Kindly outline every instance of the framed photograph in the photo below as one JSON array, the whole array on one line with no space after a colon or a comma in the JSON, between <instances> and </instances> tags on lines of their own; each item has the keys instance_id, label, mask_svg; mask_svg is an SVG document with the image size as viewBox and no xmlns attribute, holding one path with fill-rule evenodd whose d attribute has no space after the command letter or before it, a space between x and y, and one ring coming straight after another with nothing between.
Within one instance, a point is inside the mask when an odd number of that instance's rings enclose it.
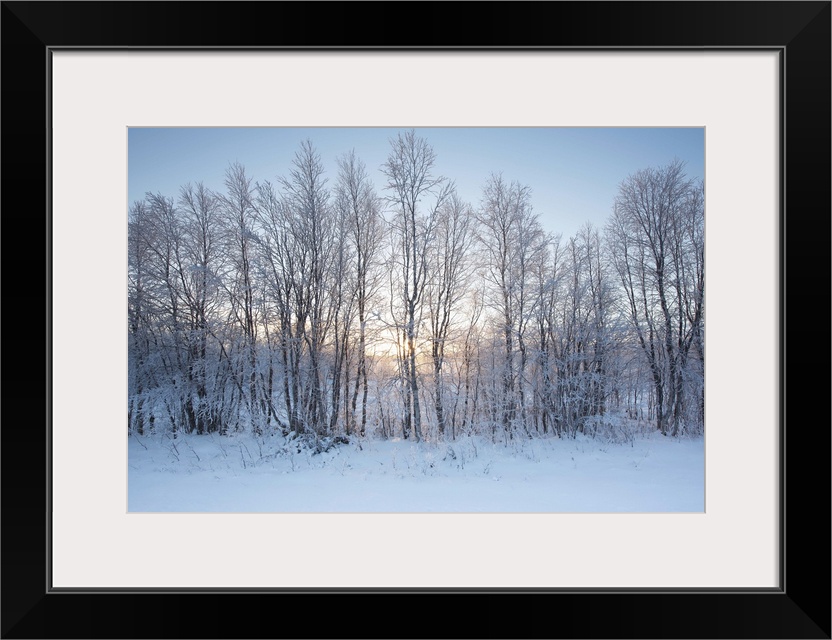
<instances>
[{"instance_id":1,"label":"framed photograph","mask_svg":"<svg viewBox=\"0 0 832 640\"><path fill-rule=\"evenodd\" d=\"M129 513L476 514L705 513L704 381L705 323L704 127L513 127L187 127L131 127L128 132L128 237L128 509ZM638 246L666 245L674 265L661 280L644 267ZM675 320L670 344L649 334L663 313L661 300ZM642 199L660 187L669 195L644 209ZM623 303L654 299L647 312ZM653 217L667 223L642 228Z\"/></svg>"},{"instance_id":2,"label":"framed photograph","mask_svg":"<svg viewBox=\"0 0 832 640\"><path fill-rule=\"evenodd\" d=\"M379 9L354 3L5 3L2 8L5 239L6 381L3 461L3 637L185 637L459 635L521 637L830 637L828 376L808 358L829 353L828 330L812 331L809 310L829 310L830 112L830 2L614 3L595 3L464 4L412 4L384 7L385 20L404 25L395 35L369 27ZM132 305L129 264L136 166L156 175L140 190L152 194L176 157L187 177L199 172L200 140L176 132L291 130L305 127L332 134L389 128L391 142L428 132L463 159L476 140L444 138L449 132L591 130L701 131L707 340L700 359L704 375L704 507L614 508L451 508L330 509L231 508L176 503L177 485L196 495L210 495L211 474L231 469L191 464L188 474L142 473L158 464L132 447L157 444L128 435L128 428L144 431L152 397L130 377L137 368L125 323ZM420 615L400 634L363 618L390 597L423 598L458 621L451 631ZM415 343L395 334L409 323L390 298L375 320L377 365L408 343L415 363ZM304 598L324 599L325 619L314 623L233 612L241 602L291 612ZM250 411L259 392L235 387L231 374L222 422ZM610 425L551 411L552 428L597 431ZM488 618L459 619L460 597L495 601ZM213 430L185 405L164 430ZM508 413L520 401L493 418L506 438L536 422ZM685 466L678 464L641 488L642 499L679 479ZM244 367L245 343L227 338L216 343L240 351L217 359ZM242 271L234 267L223 298L246 326L232 286ZM421 437L420 421L390 422L397 436ZM144 160L133 154L153 131L165 136ZM559 143L578 165L590 142ZM556 171L540 150L523 154L544 173ZM292 417L289 402L285 413L262 404L263 415L279 423ZM383 408L410 396L391 391L374 420L384 430ZM432 405L426 440L445 432ZM268 331L277 306L259 310L260 331ZM513 355L493 370L494 387L514 365ZM307 447L340 446L322 430ZM405 389L417 379L401 364L398 379ZM524 398L522 384L505 385L503 396ZM288 166L296 148L273 141ZM45 340L25 340L42 317ZM274 192L285 199L293 186L290 178ZM615 156L610 137L598 157ZM506 157L524 143L505 140ZM806 495L823 511L804 509Z\"/></svg>"}]
</instances>

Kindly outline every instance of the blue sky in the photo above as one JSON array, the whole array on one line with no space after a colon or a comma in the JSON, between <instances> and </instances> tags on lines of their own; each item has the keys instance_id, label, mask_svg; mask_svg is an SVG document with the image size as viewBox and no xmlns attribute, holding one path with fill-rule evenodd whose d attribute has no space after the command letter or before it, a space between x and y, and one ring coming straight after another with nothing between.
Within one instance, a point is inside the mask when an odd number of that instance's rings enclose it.
<instances>
[{"instance_id":1,"label":"blue sky","mask_svg":"<svg viewBox=\"0 0 832 640\"><path fill-rule=\"evenodd\" d=\"M569 237L588 221L601 228L609 217L619 183L632 173L646 167L664 165L676 158L685 161L688 178L703 179L705 135L703 128L518 128L415 128L436 151L436 172L455 181L459 194L474 206L478 206L483 186L491 173L502 173L505 179L531 186L533 207L546 230ZM130 128L128 134L128 206L151 191L177 198L181 185L202 181L212 189L222 190L225 170L231 162L239 161L255 181L271 180L287 174L292 158L304 139L310 139L320 154L331 186L337 175L336 157L353 148L366 165L381 195L386 181L379 171L390 150L389 140L404 128Z\"/></svg>"}]
</instances>

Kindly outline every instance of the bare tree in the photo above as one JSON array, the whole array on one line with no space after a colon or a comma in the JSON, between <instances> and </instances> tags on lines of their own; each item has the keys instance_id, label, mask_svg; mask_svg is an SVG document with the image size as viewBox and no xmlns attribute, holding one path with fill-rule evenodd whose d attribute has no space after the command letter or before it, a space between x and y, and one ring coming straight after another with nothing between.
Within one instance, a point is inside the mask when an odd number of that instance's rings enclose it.
<instances>
[{"instance_id":1,"label":"bare tree","mask_svg":"<svg viewBox=\"0 0 832 640\"><path fill-rule=\"evenodd\" d=\"M467 433L477 418L480 405L481 359L482 327L480 321L484 307L485 294L482 285L472 290L468 301L465 330L461 338L461 345L462 355L459 374L460 380L460 391L463 396L461 430ZM452 438L456 438L454 422L452 423Z\"/></svg>"},{"instance_id":2,"label":"bare tree","mask_svg":"<svg viewBox=\"0 0 832 640\"><path fill-rule=\"evenodd\" d=\"M324 386L324 347L332 318L329 295L335 243L335 228L323 166L319 155L310 141L305 140L294 157L289 175L279 180L283 193L283 206L294 253L292 268L295 281L292 287L294 314L296 350L294 364L294 379L305 382L301 396L297 399L304 413L303 427L319 435L325 434L329 427ZM305 349L308 365L301 371L301 348Z\"/></svg>"},{"instance_id":3,"label":"bare tree","mask_svg":"<svg viewBox=\"0 0 832 640\"><path fill-rule=\"evenodd\" d=\"M221 229L218 197L199 182L196 186L188 184L181 188L179 201L181 216L181 245L177 253L177 265L189 331L188 337L189 383L194 389L195 396L188 411L189 422L198 433L211 432L219 430L219 413L209 397L208 356L208 337L212 330L210 326L220 301L219 273L222 259L219 235Z\"/></svg>"},{"instance_id":4,"label":"bare tree","mask_svg":"<svg viewBox=\"0 0 832 640\"><path fill-rule=\"evenodd\" d=\"M380 282L380 275L376 269L381 238L382 222L380 211L381 203L368 176L365 166L352 151L338 159L339 172L336 190L336 202L345 231L352 249L353 263L351 267L344 263L339 269L337 277L339 281L350 272L354 280L354 294L359 328L355 382L349 406L350 410L346 428L348 434L356 430L356 420L358 396L361 388L361 416L358 431L361 436L365 435L367 422L367 405L369 390L366 344L367 340L368 305L375 294Z\"/></svg>"},{"instance_id":5,"label":"bare tree","mask_svg":"<svg viewBox=\"0 0 832 640\"><path fill-rule=\"evenodd\" d=\"M434 232L438 211L450 194L452 186L444 177L434 176L435 152L425 139L417 136L412 130L391 140L391 151L381 170L388 179L387 189L391 192L389 200L396 210L396 217L393 223L400 246L401 302L403 306L404 316L402 325L406 343L406 374L408 389L405 399L404 434L407 438L412 427L416 440L420 442L422 438L417 361L417 340L428 267L427 250Z\"/></svg>"},{"instance_id":6,"label":"bare tree","mask_svg":"<svg viewBox=\"0 0 832 640\"><path fill-rule=\"evenodd\" d=\"M532 292L535 273L544 257L548 240L531 208L531 188L516 182L507 183L501 174L492 174L484 187L481 208L478 218L480 225L480 245L485 255L487 277L492 286L492 306L499 314L504 347L502 369L502 392L499 400L502 426L510 438L518 421L525 427L526 392L525 369L528 362L526 330L532 318L536 297Z\"/></svg>"},{"instance_id":7,"label":"bare tree","mask_svg":"<svg viewBox=\"0 0 832 640\"><path fill-rule=\"evenodd\" d=\"M434 376L434 401L439 437L444 438L446 423L443 398L444 391L443 378L447 345L454 317L466 291L466 280L470 270L468 253L473 241L472 224L474 211L453 192L439 210L434 241L430 252L432 258L426 293L429 311L431 351Z\"/></svg>"},{"instance_id":8,"label":"bare tree","mask_svg":"<svg viewBox=\"0 0 832 640\"><path fill-rule=\"evenodd\" d=\"M241 331L241 340L239 347L242 357L237 365L241 378L246 379L246 388L243 400L248 414L247 418L252 430L259 433L261 429L259 418L263 400L257 392L257 352L258 320L256 316L255 250L256 236L255 228L256 220L254 204L254 186L243 165L236 162L227 167L225 175L226 192L220 198L228 234L229 253L235 279L229 283L228 293L231 303L231 312Z\"/></svg>"},{"instance_id":9,"label":"bare tree","mask_svg":"<svg viewBox=\"0 0 832 640\"><path fill-rule=\"evenodd\" d=\"M612 305L612 291L603 257L600 232L587 223L565 246L561 271L558 312L549 326L552 336L557 374L556 401L560 429L573 436L578 432L584 432L588 420L605 414L607 407L609 361L615 347L611 330L610 310Z\"/></svg>"},{"instance_id":10,"label":"bare tree","mask_svg":"<svg viewBox=\"0 0 832 640\"><path fill-rule=\"evenodd\" d=\"M150 238L149 245L151 255L148 274L153 283L151 287L157 321L157 357L161 374L158 387L163 393L160 401L163 406L172 431L192 429L186 418L188 400L188 390L183 379L189 367L186 350L182 349L185 324L179 267L180 262L181 236L180 221L173 199L158 193L146 193L148 217L145 229L146 237Z\"/></svg>"},{"instance_id":11,"label":"bare tree","mask_svg":"<svg viewBox=\"0 0 832 640\"><path fill-rule=\"evenodd\" d=\"M537 340L537 366L535 424L539 422L544 435L552 431L560 435L562 422L558 417L558 407L556 390L558 370L556 362L558 344L557 339L558 308L561 298L561 288L565 270L560 235L550 240L545 261L541 261L537 276L537 290L538 302L535 309Z\"/></svg>"},{"instance_id":12,"label":"bare tree","mask_svg":"<svg viewBox=\"0 0 832 640\"><path fill-rule=\"evenodd\" d=\"M144 394L145 388L152 383L146 370L151 347L151 328L152 316L151 303L147 289L152 286L151 276L148 271L151 259L150 236L151 232L148 207L144 201L137 201L131 207L128 216L128 318L129 382L128 427L142 436L145 427Z\"/></svg>"},{"instance_id":13,"label":"bare tree","mask_svg":"<svg viewBox=\"0 0 832 640\"><path fill-rule=\"evenodd\" d=\"M215 193L200 183L183 185L176 199L152 192L130 207L128 221L129 425L132 433L163 429L199 434L232 429L279 429L300 434L307 444L329 446L329 436L401 433L418 441L489 432L494 442L523 434L592 435L617 423L606 415L625 410L631 419L649 418L667 436L700 431L704 428L704 185L687 180L682 162L636 172L620 184L613 215L603 234L588 224L566 242L545 232L533 208L531 187L493 173L485 182L477 211L458 197L451 181L437 174L435 150L412 130L394 137L384 165L385 199L377 194L366 166L350 151L337 159L338 175L330 194L321 158L309 140L300 145L284 178L256 184L239 163L228 165L223 193Z\"/></svg>"},{"instance_id":14,"label":"bare tree","mask_svg":"<svg viewBox=\"0 0 832 640\"><path fill-rule=\"evenodd\" d=\"M696 229L704 215L696 185L685 177L683 162L676 160L665 166L638 171L622 182L615 203L615 212L608 228L611 256L626 296L627 312L651 371L655 396L655 416L657 428L664 434L677 435L683 427L684 388L688 351L699 334L702 321L704 282L696 277L697 262L702 263L701 248Z\"/></svg>"},{"instance_id":15,"label":"bare tree","mask_svg":"<svg viewBox=\"0 0 832 640\"><path fill-rule=\"evenodd\" d=\"M704 218L704 184L693 182L689 190L679 216L674 220L673 237L673 270L675 283L677 315L675 320L677 332L678 367L681 374L677 380L677 387L675 415L685 417L685 428L696 431L704 426ZM691 360L691 348L695 357Z\"/></svg>"},{"instance_id":16,"label":"bare tree","mask_svg":"<svg viewBox=\"0 0 832 640\"><path fill-rule=\"evenodd\" d=\"M272 410L274 416L285 432L293 431L299 434L302 430L300 411L300 338L296 334L295 316L293 310L297 280L299 253L294 248L295 242L289 222L287 209L270 182L258 183L256 205L258 217L258 225L261 230L258 247L262 258L264 301L264 325L268 327L272 318L277 335L272 338L272 332L267 330L266 335L270 348L267 387L270 399L274 390L273 351L277 350L281 369L282 393L287 423L280 420L276 412Z\"/></svg>"}]
</instances>

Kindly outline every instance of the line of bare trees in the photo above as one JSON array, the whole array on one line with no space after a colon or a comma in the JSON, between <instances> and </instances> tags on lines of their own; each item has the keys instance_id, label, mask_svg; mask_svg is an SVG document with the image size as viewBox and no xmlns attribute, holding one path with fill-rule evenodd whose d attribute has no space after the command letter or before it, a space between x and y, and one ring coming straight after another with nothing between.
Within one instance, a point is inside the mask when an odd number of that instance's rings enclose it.
<instances>
[{"instance_id":1,"label":"line of bare trees","mask_svg":"<svg viewBox=\"0 0 832 640\"><path fill-rule=\"evenodd\" d=\"M162 431L223 434L232 431L296 434L315 442L364 435L436 440L477 433L499 440L534 436L610 432L631 421L649 422L668 436L704 431L704 201L702 184L687 179L681 162L635 172L621 183L610 222L603 230L587 225L567 241L546 232L533 209L531 188L495 173L486 179L479 204L462 201L450 179L437 174L435 150L412 130L395 137L380 174L387 180L380 192L354 151L340 156L331 181L311 141L304 142L295 154L288 174L271 182L256 182L239 163L228 166L223 189L215 191L200 183L184 185L176 197L151 192L130 207L128 314L129 354L129 428L135 432Z\"/></svg>"}]
</instances>

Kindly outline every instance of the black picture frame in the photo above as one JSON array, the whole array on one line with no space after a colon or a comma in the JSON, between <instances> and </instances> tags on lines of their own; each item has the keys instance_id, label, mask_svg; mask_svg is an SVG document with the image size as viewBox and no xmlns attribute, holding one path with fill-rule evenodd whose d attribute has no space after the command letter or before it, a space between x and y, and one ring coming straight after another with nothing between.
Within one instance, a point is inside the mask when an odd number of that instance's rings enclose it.
<instances>
[{"instance_id":1,"label":"black picture frame","mask_svg":"<svg viewBox=\"0 0 832 640\"><path fill-rule=\"evenodd\" d=\"M278 2L2 2L2 282L4 354L2 361L2 509L0 634L3 638L312 637L830 638L830 416L829 411L830 203L830 2L735 2L290 3ZM57 592L50 587L48 572L50 379L50 210L49 87L50 51L68 47L107 50L133 47L202 49L211 48L515 48L776 50L781 60L781 119L780 316L781 534L780 587L776 589L572 590L381 590L233 591L229 590ZM401 620L389 626L384 610Z\"/></svg>"}]
</instances>

